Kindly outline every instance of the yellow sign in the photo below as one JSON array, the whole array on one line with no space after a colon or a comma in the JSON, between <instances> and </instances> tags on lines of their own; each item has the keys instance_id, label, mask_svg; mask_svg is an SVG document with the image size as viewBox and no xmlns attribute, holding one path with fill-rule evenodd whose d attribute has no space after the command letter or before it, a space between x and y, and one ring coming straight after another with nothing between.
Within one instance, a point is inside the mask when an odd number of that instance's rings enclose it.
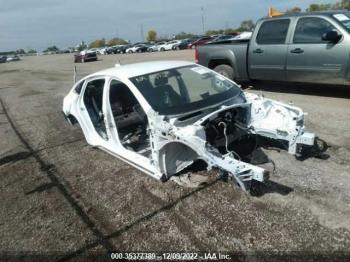
<instances>
[{"instance_id":1,"label":"yellow sign","mask_svg":"<svg viewBox=\"0 0 350 262\"><path fill-rule=\"evenodd\" d=\"M269 9L268 16L271 17L280 16L285 14L271 7Z\"/></svg>"}]
</instances>

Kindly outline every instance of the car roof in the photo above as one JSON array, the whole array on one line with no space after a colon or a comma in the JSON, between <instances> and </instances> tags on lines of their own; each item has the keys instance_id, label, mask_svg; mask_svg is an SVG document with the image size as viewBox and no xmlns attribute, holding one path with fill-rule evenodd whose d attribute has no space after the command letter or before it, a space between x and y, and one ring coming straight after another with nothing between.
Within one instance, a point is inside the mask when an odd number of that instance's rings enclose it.
<instances>
[{"instance_id":1,"label":"car roof","mask_svg":"<svg viewBox=\"0 0 350 262\"><path fill-rule=\"evenodd\" d=\"M285 14L278 16L261 18L260 20L271 20L281 18L298 17L302 16L303 17L318 15L329 16L331 16L335 14L350 14L350 12L347 10L330 10L326 11L323 11L307 12L291 13Z\"/></svg>"},{"instance_id":2,"label":"car roof","mask_svg":"<svg viewBox=\"0 0 350 262\"><path fill-rule=\"evenodd\" d=\"M99 71L88 76L86 78L103 75L108 76L114 76L120 78L128 78L137 76L151 73L169 69L179 67L191 65L197 65L191 62L185 61L151 61L149 62L144 62L124 65L118 66L100 71Z\"/></svg>"}]
</instances>

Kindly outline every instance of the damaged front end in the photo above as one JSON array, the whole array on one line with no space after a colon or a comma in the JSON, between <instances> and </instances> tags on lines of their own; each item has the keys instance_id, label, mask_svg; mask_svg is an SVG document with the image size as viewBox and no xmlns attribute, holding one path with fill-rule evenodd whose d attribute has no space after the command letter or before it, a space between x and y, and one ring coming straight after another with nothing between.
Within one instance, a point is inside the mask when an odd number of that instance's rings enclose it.
<instances>
[{"instance_id":1,"label":"damaged front end","mask_svg":"<svg viewBox=\"0 0 350 262\"><path fill-rule=\"evenodd\" d=\"M149 117L150 138L152 149L152 162L158 168L162 178L165 181L191 165L195 160L203 160L207 165L208 170L215 168L225 174L241 188L245 191L249 191L255 182L266 182L269 178L269 172L260 166L254 165L251 159L252 153L262 146L261 140L281 145L280 147L286 149L291 155L299 155L303 147L309 147L314 145L315 135L304 131L304 113L299 108L268 99L254 94L242 93L240 99L225 103L217 107L190 113L179 116L164 116L156 113Z\"/></svg>"}]
</instances>

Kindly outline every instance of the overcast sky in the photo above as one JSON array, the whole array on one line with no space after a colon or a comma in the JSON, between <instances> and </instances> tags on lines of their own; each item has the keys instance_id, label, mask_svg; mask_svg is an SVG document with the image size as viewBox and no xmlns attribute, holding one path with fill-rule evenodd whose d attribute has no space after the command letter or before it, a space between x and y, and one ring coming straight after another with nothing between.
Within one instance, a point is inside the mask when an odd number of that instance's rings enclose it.
<instances>
[{"instance_id":1,"label":"overcast sky","mask_svg":"<svg viewBox=\"0 0 350 262\"><path fill-rule=\"evenodd\" d=\"M311 3L334 3L336 0L191 0L99 0L0 0L0 51L7 51L22 48L26 49L33 48L41 51L51 45L56 45L62 49L70 46L74 46L82 41L88 42L101 37L108 39L116 36L133 41L141 41L141 25L143 29L145 38L148 30L152 29L156 30L159 36L170 36L182 31L202 34L201 6L203 9L205 30L232 27L238 27L242 20L251 19L255 21L259 18L266 15L270 5L281 10L297 6L304 9Z\"/></svg>"}]
</instances>

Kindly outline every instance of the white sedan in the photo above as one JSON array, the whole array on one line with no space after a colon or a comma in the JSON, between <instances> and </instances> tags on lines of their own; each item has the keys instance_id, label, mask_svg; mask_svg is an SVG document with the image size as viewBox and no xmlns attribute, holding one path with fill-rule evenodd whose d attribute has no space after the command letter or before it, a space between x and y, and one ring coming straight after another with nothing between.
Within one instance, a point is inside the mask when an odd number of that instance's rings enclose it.
<instances>
[{"instance_id":1,"label":"white sedan","mask_svg":"<svg viewBox=\"0 0 350 262\"><path fill-rule=\"evenodd\" d=\"M170 41L158 46L158 51L165 51L172 50L174 45L181 43L181 40L173 40L171 41Z\"/></svg>"},{"instance_id":2,"label":"white sedan","mask_svg":"<svg viewBox=\"0 0 350 262\"><path fill-rule=\"evenodd\" d=\"M179 176L181 171L190 170L193 163L200 161L205 164L208 170L215 168L244 190L249 190L268 179L268 172L261 167L253 164L253 153L262 146L260 138L266 143L276 143L293 155L300 153L303 149L314 146L315 134L304 132L304 114L301 109L253 94L243 92L236 83L209 69L191 62L173 61L159 61L118 66L86 76L75 84L63 101L63 113L70 124L79 123L88 144L102 149L153 177L162 181Z\"/></svg>"}]
</instances>

